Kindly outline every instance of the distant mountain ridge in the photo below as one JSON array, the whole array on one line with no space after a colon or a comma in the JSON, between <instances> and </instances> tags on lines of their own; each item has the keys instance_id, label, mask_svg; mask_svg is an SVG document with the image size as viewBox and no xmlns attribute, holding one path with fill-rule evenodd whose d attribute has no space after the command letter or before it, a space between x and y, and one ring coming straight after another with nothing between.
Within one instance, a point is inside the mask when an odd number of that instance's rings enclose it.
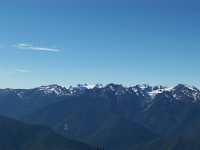
<instances>
[{"instance_id":1,"label":"distant mountain ridge","mask_svg":"<svg viewBox=\"0 0 200 150\"><path fill-rule=\"evenodd\" d=\"M181 96L184 96L192 98L195 100L200 100L200 92L198 88L184 84L179 84L176 86L172 87L160 86L162 85L156 86L151 86L147 84L138 85L134 86L128 87L121 85L111 83L105 86L101 84L92 85L84 84L79 84L75 86L69 86L68 88L54 84L45 86L41 86L36 88L28 89L8 89L10 88L4 89L0 89L0 94L3 92L7 93L12 92L16 94L22 99L27 96L27 93L31 92L34 94L40 94L60 96L69 96L78 94L85 91L86 90L92 90L97 88L106 90L110 90L117 93L118 95L120 92L124 92L120 94L131 93L129 94L134 93L139 96L142 96L146 98L151 98L151 99L155 98L156 95L166 92L168 92L172 93L173 97L178 100L184 98Z\"/></svg>"}]
</instances>

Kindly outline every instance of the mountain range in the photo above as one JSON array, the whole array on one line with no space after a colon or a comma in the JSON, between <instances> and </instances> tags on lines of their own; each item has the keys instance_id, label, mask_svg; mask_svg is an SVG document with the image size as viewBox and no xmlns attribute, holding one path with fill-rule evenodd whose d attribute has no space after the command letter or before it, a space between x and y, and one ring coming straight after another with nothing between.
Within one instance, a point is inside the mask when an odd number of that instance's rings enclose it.
<instances>
[{"instance_id":1,"label":"mountain range","mask_svg":"<svg viewBox=\"0 0 200 150\"><path fill-rule=\"evenodd\" d=\"M0 115L9 117L33 124L37 124L46 126L65 137L74 140L83 142L97 147L103 147L109 150L118 150L151 149L149 148L156 149L162 145L169 145L167 150L173 149L176 144L180 144L180 138L184 141L189 138L193 141L197 140L200 123L200 92L197 87L180 84L174 87L158 86L150 86L146 84L129 87L116 84L109 84L105 86L100 84L94 85L81 84L67 88L60 86L54 84L54 85L43 86L31 89L0 89ZM193 149L199 146L193 143Z\"/></svg>"}]
</instances>

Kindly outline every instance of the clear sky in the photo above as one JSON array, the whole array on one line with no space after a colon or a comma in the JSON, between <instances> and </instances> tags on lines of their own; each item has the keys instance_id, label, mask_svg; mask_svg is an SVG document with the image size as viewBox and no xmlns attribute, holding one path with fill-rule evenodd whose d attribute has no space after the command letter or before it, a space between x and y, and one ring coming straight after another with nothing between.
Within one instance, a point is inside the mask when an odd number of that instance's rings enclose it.
<instances>
[{"instance_id":1,"label":"clear sky","mask_svg":"<svg viewBox=\"0 0 200 150\"><path fill-rule=\"evenodd\" d=\"M87 83L92 84L99 83L106 84L112 82L129 86L137 84L147 83L151 85L163 85L172 86L179 83L183 83L200 87L200 1L190 0L23 0L0 0L0 88L8 87L13 88L27 88L55 83L61 85L67 86L82 83Z\"/></svg>"}]
</instances>

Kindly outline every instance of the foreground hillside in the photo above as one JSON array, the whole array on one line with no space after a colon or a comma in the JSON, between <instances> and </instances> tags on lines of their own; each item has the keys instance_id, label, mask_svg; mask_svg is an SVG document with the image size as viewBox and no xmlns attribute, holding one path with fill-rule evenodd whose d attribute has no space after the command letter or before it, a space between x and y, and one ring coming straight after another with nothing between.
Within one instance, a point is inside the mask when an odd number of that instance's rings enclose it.
<instances>
[{"instance_id":1,"label":"foreground hillside","mask_svg":"<svg viewBox=\"0 0 200 150\"><path fill-rule=\"evenodd\" d=\"M89 149L93 150L93 147L90 146L82 143L67 139L62 136L58 134L57 134L50 129L46 127L37 125L31 125L23 123L22 122L7 118L3 117L0 117L0 150L87 150Z\"/></svg>"},{"instance_id":2,"label":"foreground hillside","mask_svg":"<svg viewBox=\"0 0 200 150\"><path fill-rule=\"evenodd\" d=\"M166 138L155 140L150 142L144 143L139 146L136 146L132 148L129 149L132 150L199 150L200 148L200 134L192 134L190 135L178 136L170 138Z\"/></svg>"}]
</instances>

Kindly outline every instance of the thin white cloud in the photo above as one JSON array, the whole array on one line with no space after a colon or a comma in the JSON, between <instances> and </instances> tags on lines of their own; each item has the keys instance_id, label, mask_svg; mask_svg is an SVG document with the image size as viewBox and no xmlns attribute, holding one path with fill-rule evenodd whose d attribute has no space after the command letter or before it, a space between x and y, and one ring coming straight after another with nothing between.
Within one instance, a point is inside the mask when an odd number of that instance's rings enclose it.
<instances>
[{"instance_id":1,"label":"thin white cloud","mask_svg":"<svg viewBox=\"0 0 200 150\"><path fill-rule=\"evenodd\" d=\"M31 44L24 43L20 43L16 45L13 45L11 46L19 49L24 49L38 51L42 51L57 52L61 50L54 48L43 47L35 46Z\"/></svg>"},{"instance_id":2,"label":"thin white cloud","mask_svg":"<svg viewBox=\"0 0 200 150\"><path fill-rule=\"evenodd\" d=\"M30 71L29 70L19 69L15 69L14 72L19 73L29 73Z\"/></svg>"},{"instance_id":3,"label":"thin white cloud","mask_svg":"<svg viewBox=\"0 0 200 150\"><path fill-rule=\"evenodd\" d=\"M0 71L0 74L3 75L12 75L25 73L29 73L30 71L29 70L21 69L11 69L9 70L4 70Z\"/></svg>"}]
</instances>

